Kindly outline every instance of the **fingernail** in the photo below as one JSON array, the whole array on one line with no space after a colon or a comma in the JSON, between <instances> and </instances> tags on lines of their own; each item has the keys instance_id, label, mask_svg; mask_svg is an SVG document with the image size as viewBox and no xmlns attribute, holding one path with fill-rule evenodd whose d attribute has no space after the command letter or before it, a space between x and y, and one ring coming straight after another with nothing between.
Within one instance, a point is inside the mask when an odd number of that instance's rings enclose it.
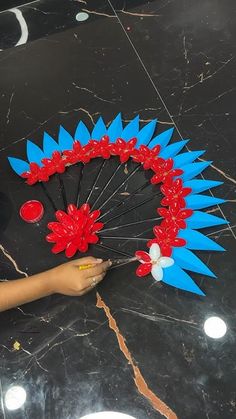
<instances>
[{"instance_id":1,"label":"fingernail","mask_svg":"<svg viewBox=\"0 0 236 419\"><path fill-rule=\"evenodd\" d=\"M108 261L110 267L112 265L112 261L110 259Z\"/></svg>"},{"instance_id":2,"label":"fingernail","mask_svg":"<svg viewBox=\"0 0 236 419\"><path fill-rule=\"evenodd\" d=\"M103 261L104 260L99 258L97 259L96 260L97 263L102 263Z\"/></svg>"}]
</instances>

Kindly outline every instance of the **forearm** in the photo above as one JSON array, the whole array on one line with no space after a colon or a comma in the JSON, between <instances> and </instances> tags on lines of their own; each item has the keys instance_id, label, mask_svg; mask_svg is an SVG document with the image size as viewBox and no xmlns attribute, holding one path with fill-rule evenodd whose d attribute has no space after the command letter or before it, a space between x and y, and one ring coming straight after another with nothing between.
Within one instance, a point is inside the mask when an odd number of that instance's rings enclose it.
<instances>
[{"instance_id":1,"label":"forearm","mask_svg":"<svg viewBox=\"0 0 236 419\"><path fill-rule=\"evenodd\" d=\"M33 276L28 278L26 278L0 283L0 312L21 305L41 298L47 296L51 295L53 292L51 285L53 272L52 271L48 271Z\"/></svg>"}]
</instances>

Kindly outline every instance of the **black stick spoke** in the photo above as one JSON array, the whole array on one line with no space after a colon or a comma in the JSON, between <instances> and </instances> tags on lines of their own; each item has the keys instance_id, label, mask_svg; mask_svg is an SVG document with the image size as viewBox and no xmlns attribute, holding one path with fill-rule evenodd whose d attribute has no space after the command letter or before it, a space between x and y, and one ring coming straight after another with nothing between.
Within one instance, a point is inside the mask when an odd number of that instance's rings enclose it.
<instances>
[{"instance_id":1,"label":"black stick spoke","mask_svg":"<svg viewBox=\"0 0 236 419\"><path fill-rule=\"evenodd\" d=\"M138 188L134 191L128 196L123 200L114 205L114 206L105 212L100 218L102 218L109 214L114 210L125 204L138 193L140 192L148 186L150 186L150 181L146 181L145 184Z\"/></svg>"},{"instance_id":2,"label":"black stick spoke","mask_svg":"<svg viewBox=\"0 0 236 419\"><path fill-rule=\"evenodd\" d=\"M91 209L93 209L96 204L107 189L113 179L120 168L122 164L119 164L108 181L107 182L105 186L102 190L98 197L96 199L94 203L93 204ZM99 209L103 207L101 205L101 207Z\"/></svg>"},{"instance_id":3,"label":"black stick spoke","mask_svg":"<svg viewBox=\"0 0 236 419\"><path fill-rule=\"evenodd\" d=\"M135 209L138 208L144 204L149 202L154 199L155 196L159 195L159 193L146 199L140 203L135 205L130 208L129 208L121 213L122 214L119 214L113 217L107 221L106 220L106 224L107 224L116 219L121 217L122 216ZM98 221L100 218L102 217L98 218Z\"/></svg>"},{"instance_id":4,"label":"black stick spoke","mask_svg":"<svg viewBox=\"0 0 236 419\"><path fill-rule=\"evenodd\" d=\"M65 189L64 183L60 174L58 174L59 186L62 197L64 208L66 211L67 207L67 201Z\"/></svg>"},{"instance_id":5,"label":"black stick spoke","mask_svg":"<svg viewBox=\"0 0 236 419\"><path fill-rule=\"evenodd\" d=\"M140 167L142 166L139 166L135 168L129 175L116 189L109 197L98 209L100 210L113 198L116 194L127 182L139 169L140 171Z\"/></svg>"},{"instance_id":6,"label":"black stick spoke","mask_svg":"<svg viewBox=\"0 0 236 419\"><path fill-rule=\"evenodd\" d=\"M113 229L113 231L118 229L135 225L145 223L157 221L161 219L162 219L162 217L158 217L156 218L152 218L135 222L133 222L121 225L108 228L102 230L102 232L112 231Z\"/></svg>"},{"instance_id":7,"label":"black stick spoke","mask_svg":"<svg viewBox=\"0 0 236 419\"><path fill-rule=\"evenodd\" d=\"M79 175L78 186L76 196L75 202L78 209L79 204L81 189L81 183L83 175L84 169L84 165L83 163L79 163L79 169L80 167Z\"/></svg>"},{"instance_id":8,"label":"black stick spoke","mask_svg":"<svg viewBox=\"0 0 236 419\"><path fill-rule=\"evenodd\" d=\"M131 258L134 256L127 253L121 251L117 249L115 249L111 247L101 244L98 244L96 245L106 250L109 250L110 251L121 255L124 256Z\"/></svg>"},{"instance_id":9,"label":"black stick spoke","mask_svg":"<svg viewBox=\"0 0 236 419\"><path fill-rule=\"evenodd\" d=\"M40 182L40 185L47 198L51 204L54 211L57 211L57 208L53 200L48 192L46 187L44 183L42 182Z\"/></svg>"},{"instance_id":10,"label":"black stick spoke","mask_svg":"<svg viewBox=\"0 0 236 419\"><path fill-rule=\"evenodd\" d=\"M143 241L147 241L151 240L151 238L147 238L133 237L116 236L100 236L103 241L103 239L107 239L124 240L134 240Z\"/></svg>"},{"instance_id":11,"label":"black stick spoke","mask_svg":"<svg viewBox=\"0 0 236 419\"><path fill-rule=\"evenodd\" d=\"M98 181L101 175L103 169L107 161L108 160L103 160L101 165L100 166L99 170L93 184L91 189L87 197L86 202L88 202L92 195L94 191ZM94 207L94 204L93 205Z\"/></svg>"}]
</instances>

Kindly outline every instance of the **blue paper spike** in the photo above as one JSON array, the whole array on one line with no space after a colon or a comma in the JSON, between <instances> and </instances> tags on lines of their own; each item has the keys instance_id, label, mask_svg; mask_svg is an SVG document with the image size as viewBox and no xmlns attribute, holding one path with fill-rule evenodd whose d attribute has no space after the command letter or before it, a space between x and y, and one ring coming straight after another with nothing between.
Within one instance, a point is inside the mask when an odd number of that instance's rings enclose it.
<instances>
[{"instance_id":1,"label":"blue paper spike","mask_svg":"<svg viewBox=\"0 0 236 419\"><path fill-rule=\"evenodd\" d=\"M8 157L8 160L13 170L20 176L22 175L22 173L29 171L30 168L28 163L26 161L16 158L12 157Z\"/></svg>"},{"instance_id":2,"label":"blue paper spike","mask_svg":"<svg viewBox=\"0 0 236 419\"><path fill-rule=\"evenodd\" d=\"M197 194L195 195L190 195L185 198L186 206L194 210L195 209L200 209L205 208L224 203L225 201L226 200L222 199L206 195Z\"/></svg>"},{"instance_id":3,"label":"blue paper spike","mask_svg":"<svg viewBox=\"0 0 236 419\"><path fill-rule=\"evenodd\" d=\"M37 163L39 166L43 166L42 165L41 161L45 156L42 150L35 144L29 140L27 140L27 156L28 160L30 163L33 162Z\"/></svg>"},{"instance_id":4,"label":"blue paper spike","mask_svg":"<svg viewBox=\"0 0 236 419\"><path fill-rule=\"evenodd\" d=\"M107 130L105 124L102 118L103 117L99 117L99 118L96 123L93 129L91 137L92 137L92 139L100 140L105 134L106 136Z\"/></svg>"},{"instance_id":5,"label":"blue paper spike","mask_svg":"<svg viewBox=\"0 0 236 419\"><path fill-rule=\"evenodd\" d=\"M224 182L209 180L204 180L195 179L188 181L184 182L183 186L185 187L189 187L192 189L192 193L197 193L202 192L209 189L213 188L222 184Z\"/></svg>"},{"instance_id":6,"label":"blue paper spike","mask_svg":"<svg viewBox=\"0 0 236 419\"><path fill-rule=\"evenodd\" d=\"M202 162L192 163L187 165L183 167L184 173L182 174L182 178L184 181L189 180L198 175L212 163L212 161L205 161L207 162Z\"/></svg>"},{"instance_id":7,"label":"blue paper spike","mask_svg":"<svg viewBox=\"0 0 236 419\"><path fill-rule=\"evenodd\" d=\"M174 248L173 252L172 253L172 257L177 264L179 266L183 269L194 272L206 275L211 277L216 278L215 274L194 254L189 250L183 247L179 247L181 248Z\"/></svg>"},{"instance_id":8,"label":"blue paper spike","mask_svg":"<svg viewBox=\"0 0 236 419\"><path fill-rule=\"evenodd\" d=\"M137 136L137 135L139 131L139 115L138 115L128 123L123 130L121 134L121 138L127 141L132 138Z\"/></svg>"},{"instance_id":9,"label":"blue paper spike","mask_svg":"<svg viewBox=\"0 0 236 419\"><path fill-rule=\"evenodd\" d=\"M59 147L61 150L62 151L66 150L70 150L73 148L73 144L74 140L70 133L62 126L60 126L59 130L58 141Z\"/></svg>"},{"instance_id":10,"label":"blue paper spike","mask_svg":"<svg viewBox=\"0 0 236 419\"><path fill-rule=\"evenodd\" d=\"M185 230L180 230L178 237L182 238L186 240L186 244L185 247L189 249L196 250L207 250L220 251L224 251L225 249L212 240L207 237L201 233L197 231L190 229L183 229Z\"/></svg>"},{"instance_id":11,"label":"blue paper spike","mask_svg":"<svg viewBox=\"0 0 236 419\"><path fill-rule=\"evenodd\" d=\"M168 146L160 152L160 157L165 158L165 159L174 157L187 143L190 140L183 140L172 144Z\"/></svg>"},{"instance_id":12,"label":"blue paper spike","mask_svg":"<svg viewBox=\"0 0 236 419\"><path fill-rule=\"evenodd\" d=\"M83 145L87 144L90 138L91 138L90 133L85 124L81 121L80 121L77 126L75 133L74 140L76 140L80 142Z\"/></svg>"},{"instance_id":13,"label":"blue paper spike","mask_svg":"<svg viewBox=\"0 0 236 419\"><path fill-rule=\"evenodd\" d=\"M204 212L198 211L194 211L194 213L190 217L186 219L186 221L188 228L193 229L198 229L219 225L228 224L228 221L222 218L214 216L210 214Z\"/></svg>"},{"instance_id":14,"label":"blue paper spike","mask_svg":"<svg viewBox=\"0 0 236 419\"><path fill-rule=\"evenodd\" d=\"M57 142L46 132L44 132L43 143L43 149L45 157L50 158L51 158L54 151L61 151L61 150Z\"/></svg>"},{"instance_id":15,"label":"blue paper spike","mask_svg":"<svg viewBox=\"0 0 236 419\"><path fill-rule=\"evenodd\" d=\"M163 270L164 273L162 281L167 284L178 288L187 291L200 295L204 296L205 295L188 274L184 271L175 263L174 265Z\"/></svg>"},{"instance_id":16,"label":"blue paper spike","mask_svg":"<svg viewBox=\"0 0 236 419\"><path fill-rule=\"evenodd\" d=\"M117 141L115 140L120 137L122 137L121 136L123 129L122 121L121 117L121 113L119 113L116 117L111 123L107 131L107 135L109 136L111 142Z\"/></svg>"},{"instance_id":17,"label":"blue paper spike","mask_svg":"<svg viewBox=\"0 0 236 419\"><path fill-rule=\"evenodd\" d=\"M175 128L171 128L163 132L157 136L150 142L149 147L150 148L152 148L157 145L160 145L162 149L163 148L166 147L166 146L169 142L172 136L174 129Z\"/></svg>"},{"instance_id":18,"label":"blue paper spike","mask_svg":"<svg viewBox=\"0 0 236 419\"><path fill-rule=\"evenodd\" d=\"M191 163L195 160L205 152L205 150L200 150L198 151L191 151L180 154L175 157L174 158L174 167L177 168L181 168L185 165Z\"/></svg>"},{"instance_id":19,"label":"blue paper spike","mask_svg":"<svg viewBox=\"0 0 236 419\"><path fill-rule=\"evenodd\" d=\"M154 119L142 128L136 137L137 137L137 145L135 146L140 146L141 144L146 145L148 145L151 139L156 128L157 121L158 120Z\"/></svg>"}]
</instances>

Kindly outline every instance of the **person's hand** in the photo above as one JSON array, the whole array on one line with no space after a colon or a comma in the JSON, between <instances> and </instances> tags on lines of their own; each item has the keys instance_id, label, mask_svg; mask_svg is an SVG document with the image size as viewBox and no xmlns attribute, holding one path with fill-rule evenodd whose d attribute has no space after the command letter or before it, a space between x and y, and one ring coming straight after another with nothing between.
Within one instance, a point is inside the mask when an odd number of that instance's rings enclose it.
<instances>
[{"instance_id":1,"label":"person's hand","mask_svg":"<svg viewBox=\"0 0 236 419\"><path fill-rule=\"evenodd\" d=\"M102 259L97 259L93 257L85 257L80 259L71 261L52 269L50 272L50 281L51 285L52 293L58 293L71 296L80 296L92 290L92 288L98 284L104 277L109 266L111 266L111 262L107 261L103 262ZM79 268L80 265L90 265L90 263L93 267L87 269L81 270Z\"/></svg>"}]
</instances>

